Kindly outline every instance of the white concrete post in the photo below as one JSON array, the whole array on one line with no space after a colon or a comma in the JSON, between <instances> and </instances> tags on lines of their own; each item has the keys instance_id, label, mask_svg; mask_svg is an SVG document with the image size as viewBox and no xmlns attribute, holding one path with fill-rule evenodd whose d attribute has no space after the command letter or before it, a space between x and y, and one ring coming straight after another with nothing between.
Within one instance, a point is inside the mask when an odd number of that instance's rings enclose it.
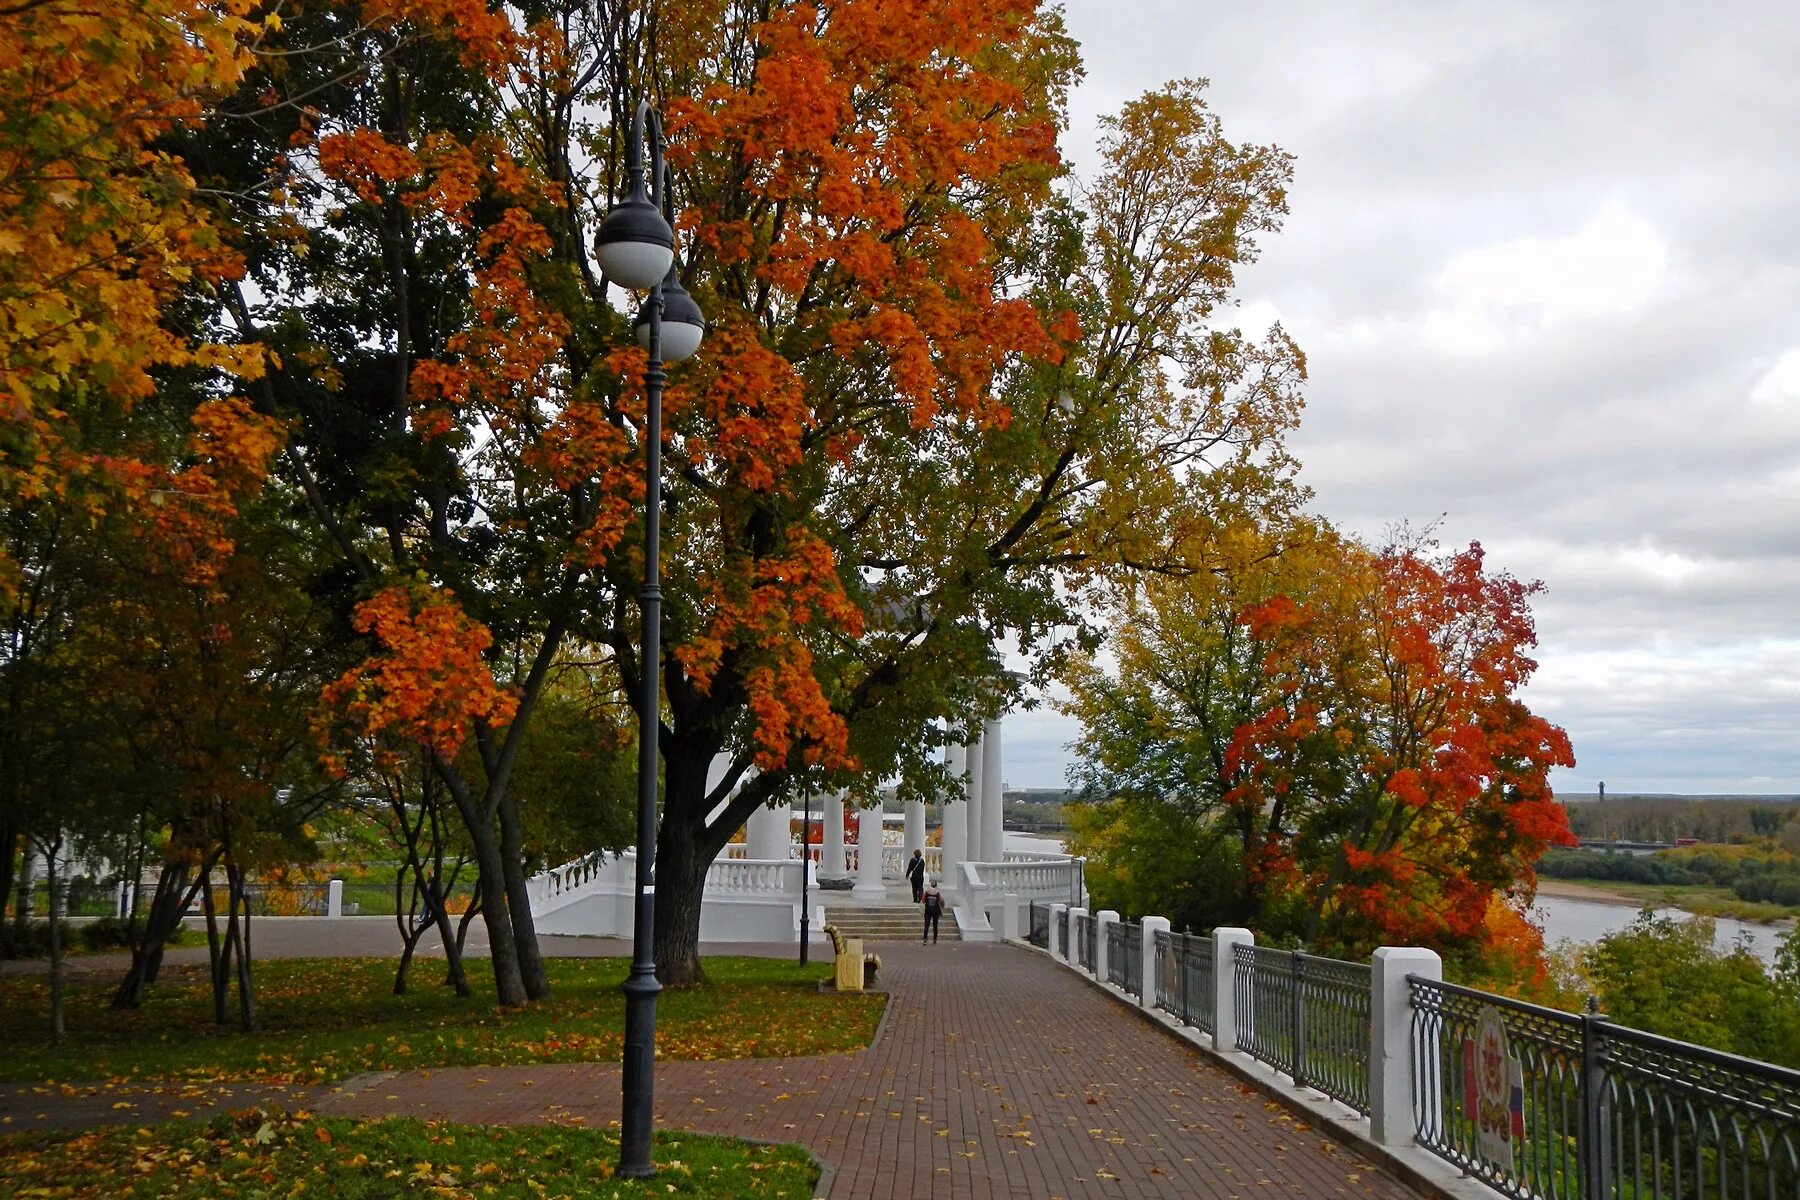
<instances>
[{"instance_id":1,"label":"white concrete post","mask_svg":"<svg viewBox=\"0 0 1800 1200\"><path fill-rule=\"evenodd\" d=\"M787 860L791 843L790 811L784 803L773 807L763 807L752 814L746 824L746 853L748 858L755 860Z\"/></svg>"},{"instance_id":2,"label":"white concrete post","mask_svg":"<svg viewBox=\"0 0 1800 1200\"><path fill-rule=\"evenodd\" d=\"M975 862L987 861L982 835L984 827L983 808L984 799L983 778L984 759L982 743L979 735L966 747L965 762L966 830L967 835L966 848L967 860Z\"/></svg>"},{"instance_id":3,"label":"white concrete post","mask_svg":"<svg viewBox=\"0 0 1800 1200\"><path fill-rule=\"evenodd\" d=\"M1169 919L1158 916L1145 916L1141 922L1141 989L1140 1006L1147 1010L1154 1010L1156 1006L1156 996L1161 977L1156 956L1156 933L1167 932L1172 928Z\"/></svg>"},{"instance_id":4,"label":"white concrete post","mask_svg":"<svg viewBox=\"0 0 1800 1200\"><path fill-rule=\"evenodd\" d=\"M1114 910L1103 910L1096 914L1094 978L1104 984L1108 979L1108 934L1111 925L1119 922L1119 914Z\"/></svg>"},{"instance_id":5,"label":"white concrete post","mask_svg":"<svg viewBox=\"0 0 1800 1200\"><path fill-rule=\"evenodd\" d=\"M1003 941L1017 941L1020 936L1020 910L1019 897L1013 893L1004 893L1001 898L1001 937Z\"/></svg>"},{"instance_id":6,"label":"white concrete post","mask_svg":"<svg viewBox=\"0 0 1800 1200\"><path fill-rule=\"evenodd\" d=\"M824 806L824 837L818 873L820 880L840 880L847 877L844 832L844 810L843 793L839 792L826 799Z\"/></svg>"},{"instance_id":7,"label":"white concrete post","mask_svg":"<svg viewBox=\"0 0 1800 1200\"><path fill-rule=\"evenodd\" d=\"M1442 979L1442 963L1438 954L1423 948L1382 947L1373 952L1371 988L1372 1026L1369 1085L1371 1136L1377 1144L1401 1148L1413 1145L1419 1123L1414 1108L1414 1081L1411 1048L1411 1001L1407 975L1417 975L1436 981Z\"/></svg>"},{"instance_id":8,"label":"white concrete post","mask_svg":"<svg viewBox=\"0 0 1800 1200\"><path fill-rule=\"evenodd\" d=\"M886 894L882 879L883 839L882 826L882 808L877 801L869 807L861 809L858 814L858 839L859 855L855 886L852 893L856 899L877 903L885 899Z\"/></svg>"},{"instance_id":9,"label":"white concrete post","mask_svg":"<svg viewBox=\"0 0 1800 1200\"><path fill-rule=\"evenodd\" d=\"M328 882L327 903L327 916L334 918L341 917L343 913L343 898L344 880L334 878Z\"/></svg>"},{"instance_id":10,"label":"white concrete post","mask_svg":"<svg viewBox=\"0 0 1800 1200\"><path fill-rule=\"evenodd\" d=\"M1065 947L1065 961L1079 969L1085 970L1080 963L1080 953L1077 924L1079 918L1087 916L1090 911L1084 907L1072 906L1067 910L1069 915L1068 936L1068 943Z\"/></svg>"},{"instance_id":11,"label":"white concrete post","mask_svg":"<svg viewBox=\"0 0 1800 1200\"><path fill-rule=\"evenodd\" d=\"M984 721L982 738L981 813L982 825L980 861L1001 862L1004 858L1003 796L1004 777L1002 759L1002 722L998 717Z\"/></svg>"},{"instance_id":12,"label":"white concrete post","mask_svg":"<svg viewBox=\"0 0 1800 1200\"><path fill-rule=\"evenodd\" d=\"M968 859L967 821L968 807L963 790L967 756L964 747L952 744L946 751L946 764L951 783L941 806L941 888L948 894L960 880L960 864Z\"/></svg>"},{"instance_id":13,"label":"white concrete post","mask_svg":"<svg viewBox=\"0 0 1800 1200\"><path fill-rule=\"evenodd\" d=\"M1215 1022L1214 1049L1221 1051L1234 1051L1238 1049L1237 1034L1237 1015L1235 1009L1235 946L1240 945L1254 945L1254 936L1247 928L1217 928L1214 932L1214 1002Z\"/></svg>"},{"instance_id":14,"label":"white concrete post","mask_svg":"<svg viewBox=\"0 0 1800 1200\"><path fill-rule=\"evenodd\" d=\"M903 865L911 861L914 851L922 851L925 847L925 805L923 800L914 799L904 802L904 814L902 859Z\"/></svg>"},{"instance_id":15,"label":"white concrete post","mask_svg":"<svg viewBox=\"0 0 1800 1200\"><path fill-rule=\"evenodd\" d=\"M1047 948L1052 956L1065 962L1069 960L1068 947L1064 943L1067 939L1059 935L1060 915L1068 910L1068 905L1058 902L1054 902L1049 905L1050 912Z\"/></svg>"}]
</instances>

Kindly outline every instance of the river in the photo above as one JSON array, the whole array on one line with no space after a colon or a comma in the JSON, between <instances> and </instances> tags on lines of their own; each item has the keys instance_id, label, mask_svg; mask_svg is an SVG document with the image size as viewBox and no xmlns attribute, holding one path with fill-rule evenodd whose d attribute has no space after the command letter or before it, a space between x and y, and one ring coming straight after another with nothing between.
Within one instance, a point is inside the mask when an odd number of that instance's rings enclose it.
<instances>
[{"instance_id":1,"label":"river","mask_svg":"<svg viewBox=\"0 0 1800 1200\"><path fill-rule=\"evenodd\" d=\"M1639 911L1636 905L1557 895L1540 894L1531 916L1542 925L1547 946L1553 947L1560 941L1567 940L1588 945L1631 924ZM1773 964L1781 935L1788 926L1721 918L1715 918L1715 945L1724 951L1733 947L1741 935L1747 938L1751 948L1764 962ZM1005 844L1007 850L1060 852L1064 845L1057 835L1006 831ZM1682 919L1693 915L1680 909L1660 908L1658 914Z\"/></svg>"}]
</instances>

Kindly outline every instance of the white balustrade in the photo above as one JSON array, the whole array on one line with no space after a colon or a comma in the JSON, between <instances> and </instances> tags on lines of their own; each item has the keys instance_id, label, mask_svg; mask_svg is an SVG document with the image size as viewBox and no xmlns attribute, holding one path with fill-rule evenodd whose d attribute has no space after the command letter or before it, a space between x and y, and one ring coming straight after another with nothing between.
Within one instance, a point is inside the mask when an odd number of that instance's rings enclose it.
<instances>
[{"instance_id":1,"label":"white balustrade","mask_svg":"<svg viewBox=\"0 0 1800 1200\"><path fill-rule=\"evenodd\" d=\"M756 893L797 895L799 889L798 864L792 860L717 859L708 867L705 890L721 894L743 894Z\"/></svg>"}]
</instances>

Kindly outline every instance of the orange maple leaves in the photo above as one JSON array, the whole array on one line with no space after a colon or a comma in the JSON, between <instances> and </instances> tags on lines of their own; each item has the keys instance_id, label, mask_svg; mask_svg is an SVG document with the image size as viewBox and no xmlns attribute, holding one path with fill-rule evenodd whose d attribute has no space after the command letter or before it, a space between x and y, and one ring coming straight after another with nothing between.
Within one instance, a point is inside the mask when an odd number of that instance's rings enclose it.
<instances>
[{"instance_id":1,"label":"orange maple leaves","mask_svg":"<svg viewBox=\"0 0 1800 1200\"><path fill-rule=\"evenodd\" d=\"M804 627L819 621L831 621L851 637L861 636L863 614L845 595L831 548L800 525L788 529L786 554L766 559L749 570L747 583L727 570L711 577L709 584L711 620L705 631L672 651L701 690L711 688L728 647L735 648L749 660L740 670L760 749L756 761L766 771L784 766L798 739L803 760L835 767L854 767L843 717L833 710L813 669L813 654L801 637Z\"/></svg>"},{"instance_id":2,"label":"orange maple leaves","mask_svg":"<svg viewBox=\"0 0 1800 1200\"><path fill-rule=\"evenodd\" d=\"M482 656L493 642L489 630L468 618L447 589L393 585L358 606L352 623L358 632L373 635L378 650L325 689L321 698L326 709L336 711L354 736L373 738L390 735L414 742L443 757L454 758L475 722L501 727L511 722L517 706L517 695L498 685ZM343 756L327 752L326 765L341 774L345 770ZM329 725L321 725L321 731L329 741Z\"/></svg>"}]
</instances>

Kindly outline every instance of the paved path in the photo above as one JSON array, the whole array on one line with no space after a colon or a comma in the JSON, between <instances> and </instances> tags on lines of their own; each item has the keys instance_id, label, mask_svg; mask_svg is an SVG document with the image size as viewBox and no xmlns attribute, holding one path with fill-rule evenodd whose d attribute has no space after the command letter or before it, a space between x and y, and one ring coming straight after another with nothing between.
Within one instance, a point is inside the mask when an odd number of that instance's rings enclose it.
<instances>
[{"instance_id":1,"label":"paved path","mask_svg":"<svg viewBox=\"0 0 1800 1200\"><path fill-rule=\"evenodd\" d=\"M806 1144L836 1170L829 1196L850 1198L1109 1197L1199 1197L1270 1200L1277 1195L1411 1200L1416 1194L1348 1147L1319 1132L1045 957L1017 947L948 943L930 948L883 944L880 949L891 1000L881 1033L868 1051L814 1058L706 1063L659 1062L656 1085L656 1125ZM568 1065L527 1068L444 1069L362 1078L319 1104L320 1111L342 1114L427 1116L487 1123L565 1122L593 1127L618 1119L619 1072L612 1066Z\"/></svg>"},{"instance_id":2,"label":"paved path","mask_svg":"<svg viewBox=\"0 0 1800 1200\"><path fill-rule=\"evenodd\" d=\"M880 945L889 1008L875 1043L863 1052L810 1058L701 1063L659 1062L656 1083L656 1125L805 1144L833 1169L829 1196L850 1198L1137 1198L1416 1200L1416 1193L1345 1144L1310 1126L1074 974L1029 950L991 944ZM617 1122L620 1100L618 1068L608 1063L453 1069L357 1077L338 1088L295 1093L248 1084L103 1090L0 1086L0 1130L150 1120L275 1100L341 1115L405 1115L487 1123L561 1123L597 1127ZM385 953L392 923L313 920L277 930L264 924L258 954ZM544 939L549 954L623 954L630 946L619 940ZM791 947L707 946L706 953L792 953Z\"/></svg>"}]
</instances>

